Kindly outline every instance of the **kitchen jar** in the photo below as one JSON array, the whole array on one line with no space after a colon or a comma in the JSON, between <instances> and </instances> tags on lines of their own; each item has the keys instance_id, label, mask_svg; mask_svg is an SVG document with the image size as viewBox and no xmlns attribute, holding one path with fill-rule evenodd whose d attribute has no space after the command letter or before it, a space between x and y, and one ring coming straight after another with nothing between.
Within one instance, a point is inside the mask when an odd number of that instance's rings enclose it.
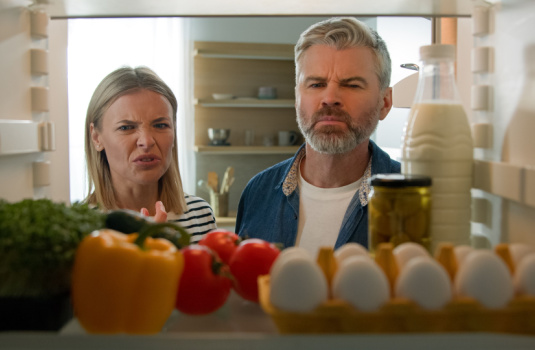
<instances>
[{"instance_id":1,"label":"kitchen jar","mask_svg":"<svg viewBox=\"0 0 535 350\"><path fill-rule=\"evenodd\" d=\"M374 256L376 249L380 243L391 243L395 246L407 242L413 242L421 245L429 251L431 238L430 233L431 200L430 189L432 181L430 177L426 176L395 174L377 174L370 178L369 182L372 187L368 202L368 242L370 255Z\"/></svg>"}]
</instances>

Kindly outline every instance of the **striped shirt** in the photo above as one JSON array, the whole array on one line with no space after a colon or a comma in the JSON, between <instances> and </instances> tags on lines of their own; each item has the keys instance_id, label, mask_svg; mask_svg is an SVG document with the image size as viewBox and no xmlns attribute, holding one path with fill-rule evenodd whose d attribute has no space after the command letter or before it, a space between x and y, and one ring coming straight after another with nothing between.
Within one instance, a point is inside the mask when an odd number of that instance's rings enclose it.
<instances>
[{"instance_id":1,"label":"striped shirt","mask_svg":"<svg viewBox=\"0 0 535 350\"><path fill-rule=\"evenodd\" d=\"M177 215L173 212L168 213L167 221L179 224L183 228L192 235L190 241L194 243L200 240L205 234L214 229L216 229L216 224L213 211L209 204L202 198L186 194L185 193L185 198L187 206L187 210L181 215Z\"/></svg>"}]
</instances>

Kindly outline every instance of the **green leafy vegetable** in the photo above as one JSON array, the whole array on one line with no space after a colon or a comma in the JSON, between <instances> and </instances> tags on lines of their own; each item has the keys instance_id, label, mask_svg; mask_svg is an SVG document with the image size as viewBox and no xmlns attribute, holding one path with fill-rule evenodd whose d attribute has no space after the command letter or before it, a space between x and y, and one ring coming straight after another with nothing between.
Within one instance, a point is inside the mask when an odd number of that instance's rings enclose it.
<instances>
[{"instance_id":1,"label":"green leafy vegetable","mask_svg":"<svg viewBox=\"0 0 535 350\"><path fill-rule=\"evenodd\" d=\"M21 296L44 296L57 294L70 290L70 276L76 250L82 239L92 231L104 227L105 215L98 210L91 209L85 204L75 203L70 206L60 203L55 203L47 199L33 200L27 199L13 204L0 199L0 296L16 297Z\"/></svg>"}]
</instances>

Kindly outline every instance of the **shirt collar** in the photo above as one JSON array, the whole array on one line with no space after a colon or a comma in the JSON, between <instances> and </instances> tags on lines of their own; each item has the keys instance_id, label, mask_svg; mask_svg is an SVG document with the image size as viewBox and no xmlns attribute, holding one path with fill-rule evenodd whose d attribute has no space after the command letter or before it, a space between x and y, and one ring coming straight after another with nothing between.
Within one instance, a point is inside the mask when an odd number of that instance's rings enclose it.
<instances>
[{"instance_id":1,"label":"shirt collar","mask_svg":"<svg viewBox=\"0 0 535 350\"><path fill-rule=\"evenodd\" d=\"M305 157L306 153L306 147L302 147L298 152L294 158L294 160L286 176L282 185L282 189L285 196L289 196L290 194L294 192L298 185L299 167L301 160ZM366 206L368 202L368 197L370 190L370 186L368 180L371 176L371 171L372 157L370 157L367 167L362 178L361 184L357 191L359 195L359 199L362 206Z\"/></svg>"},{"instance_id":2,"label":"shirt collar","mask_svg":"<svg viewBox=\"0 0 535 350\"><path fill-rule=\"evenodd\" d=\"M299 165L301 161L306 155L306 148L305 146L300 149L295 157L290 169L287 174L283 183L282 190L283 188L283 193L287 196L294 192L297 187L298 183L299 169Z\"/></svg>"}]
</instances>

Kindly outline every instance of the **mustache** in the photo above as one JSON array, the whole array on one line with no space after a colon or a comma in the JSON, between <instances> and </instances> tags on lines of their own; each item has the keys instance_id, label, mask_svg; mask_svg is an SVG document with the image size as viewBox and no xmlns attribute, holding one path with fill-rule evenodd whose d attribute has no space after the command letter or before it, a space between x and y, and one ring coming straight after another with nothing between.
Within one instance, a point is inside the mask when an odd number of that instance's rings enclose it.
<instances>
[{"instance_id":1,"label":"mustache","mask_svg":"<svg viewBox=\"0 0 535 350\"><path fill-rule=\"evenodd\" d=\"M323 117L328 116L333 117L340 121L344 122L349 125L351 124L351 118L349 114L338 107L326 106L323 107L312 115L312 127L323 119Z\"/></svg>"}]
</instances>

